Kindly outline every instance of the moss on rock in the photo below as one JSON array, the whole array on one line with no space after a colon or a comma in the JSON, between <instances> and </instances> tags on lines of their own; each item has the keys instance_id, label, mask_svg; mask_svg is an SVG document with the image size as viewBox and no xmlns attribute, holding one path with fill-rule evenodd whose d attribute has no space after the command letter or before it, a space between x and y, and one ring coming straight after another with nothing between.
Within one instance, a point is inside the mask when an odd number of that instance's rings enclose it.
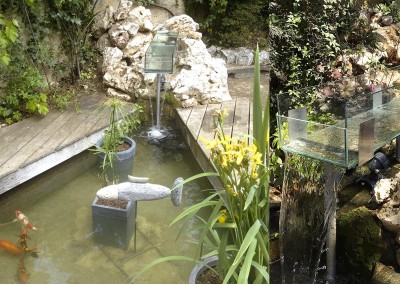
<instances>
[{"instance_id":1,"label":"moss on rock","mask_svg":"<svg viewBox=\"0 0 400 284\"><path fill-rule=\"evenodd\" d=\"M337 245L338 271L345 274L348 273L359 275L361 283L365 283L363 280L371 279L374 267L378 261L384 248L384 244L381 237L381 228L372 211L369 210L364 206L344 212L339 212L337 220Z\"/></svg>"}]
</instances>

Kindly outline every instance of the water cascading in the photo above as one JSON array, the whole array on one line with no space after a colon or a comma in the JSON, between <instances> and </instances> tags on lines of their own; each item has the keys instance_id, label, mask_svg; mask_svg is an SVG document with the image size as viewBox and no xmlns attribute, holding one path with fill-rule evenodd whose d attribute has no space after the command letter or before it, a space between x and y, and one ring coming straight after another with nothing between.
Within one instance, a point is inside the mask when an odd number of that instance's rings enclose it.
<instances>
[{"instance_id":1,"label":"water cascading","mask_svg":"<svg viewBox=\"0 0 400 284\"><path fill-rule=\"evenodd\" d=\"M318 279L323 279L329 283L334 283L335 269L336 220L336 191L343 172L331 165L300 156L288 154L286 162L279 223L282 283L316 283Z\"/></svg>"},{"instance_id":2,"label":"water cascading","mask_svg":"<svg viewBox=\"0 0 400 284\"><path fill-rule=\"evenodd\" d=\"M173 74L174 61L178 36L177 32L166 30L159 30L155 35L147 50L146 51L145 56L144 73L153 73L157 74L156 77L157 88L156 93L156 122L150 130L149 135L150 138L159 138L163 135L160 130L161 111L161 95L160 95L162 86L165 82L165 77L161 74Z\"/></svg>"}]
</instances>

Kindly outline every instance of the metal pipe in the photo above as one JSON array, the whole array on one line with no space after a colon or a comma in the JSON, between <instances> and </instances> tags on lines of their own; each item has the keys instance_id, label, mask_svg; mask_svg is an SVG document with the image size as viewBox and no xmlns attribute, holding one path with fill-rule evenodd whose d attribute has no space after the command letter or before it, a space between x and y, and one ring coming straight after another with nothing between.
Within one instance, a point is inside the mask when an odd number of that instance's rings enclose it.
<instances>
[{"instance_id":1,"label":"metal pipe","mask_svg":"<svg viewBox=\"0 0 400 284\"><path fill-rule=\"evenodd\" d=\"M325 199L326 211L328 215L327 234L326 242L327 254L327 283L335 283L336 269L336 198L336 194L335 185L336 187L334 167L332 164L325 164L325 175L326 179L325 186Z\"/></svg>"},{"instance_id":2,"label":"metal pipe","mask_svg":"<svg viewBox=\"0 0 400 284\"><path fill-rule=\"evenodd\" d=\"M159 127L160 125L160 107L160 93L161 77L159 73L157 75L157 99L156 97L157 103L156 120L156 127Z\"/></svg>"}]
</instances>

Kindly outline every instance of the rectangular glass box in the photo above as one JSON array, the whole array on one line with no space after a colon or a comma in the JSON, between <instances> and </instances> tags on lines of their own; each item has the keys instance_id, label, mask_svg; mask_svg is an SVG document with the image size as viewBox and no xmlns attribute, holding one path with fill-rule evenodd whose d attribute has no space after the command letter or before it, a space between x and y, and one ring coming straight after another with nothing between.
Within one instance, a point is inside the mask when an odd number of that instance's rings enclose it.
<instances>
[{"instance_id":1,"label":"rectangular glass box","mask_svg":"<svg viewBox=\"0 0 400 284\"><path fill-rule=\"evenodd\" d=\"M154 37L147 50L145 56L145 64L144 73L155 73L160 74L164 73L171 74L173 71L176 46L178 37L178 33L172 31L165 30L161 31L158 31Z\"/></svg>"},{"instance_id":2,"label":"rectangular glass box","mask_svg":"<svg viewBox=\"0 0 400 284\"><path fill-rule=\"evenodd\" d=\"M364 163L373 153L400 135L400 120L398 116L400 112L400 66L339 80L325 84L288 92L277 95L277 105L278 109L277 118L278 129L281 146L284 151L309 157L349 169ZM296 108L291 106L301 104L301 99L312 96L315 102L311 107ZM317 123L315 117L324 118L323 123ZM363 152L367 148L372 154Z\"/></svg>"}]
</instances>

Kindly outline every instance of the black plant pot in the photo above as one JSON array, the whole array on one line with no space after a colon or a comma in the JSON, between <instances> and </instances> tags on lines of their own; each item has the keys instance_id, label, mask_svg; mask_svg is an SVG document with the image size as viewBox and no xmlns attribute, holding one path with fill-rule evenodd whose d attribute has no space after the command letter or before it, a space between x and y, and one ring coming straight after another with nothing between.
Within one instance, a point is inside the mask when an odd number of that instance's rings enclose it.
<instances>
[{"instance_id":1,"label":"black plant pot","mask_svg":"<svg viewBox=\"0 0 400 284\"><path fill-rule=\"evenodd\" d=\"M125 209L101 205L97 204L99 199L96 197L92 204L92 213L93 235L95 242L100 244L119 248L123 249L127 249L135 229L136 211L137 202L129 201Z\"/></svg>"},{"instance_id":2,"label":"black plant pot","mask_svg":"<svg viewBox=\"0 0 400 284\"><path fill-rule=\"evenodd\" d=\"M196 281L201 273L206 270L210 268L208 267L213 267L217 266L218 262L218 256L210 256L212 257L208 257L202 260L202 263L197 264L193 269L189 277L189 284L194 284L197 282Z\"/></svg>"},{"instance_id":3,"label":"black plant pot","mask_svg":"<svg viewBox=\"0 0 400 284\"><path fill-rule=\"evenodd\" d=\"M128 175L132 175L134 161L134 157L136 152L136 142L132 139L128 137L125 137L124 140L127 143L132 146L130 148L124 151L118 152L116 154L116 158L113 162L113 170L109 167L106 172L107 177L109 181L115 180L119 182L123 182L128 180ZM98 153L98 162L102 166L105 155L104 153ZM103 142L103 138L96 143L96 146L99 150ZM113 177L114 174L114 179Z\"/></svg>"}]
</instances>

